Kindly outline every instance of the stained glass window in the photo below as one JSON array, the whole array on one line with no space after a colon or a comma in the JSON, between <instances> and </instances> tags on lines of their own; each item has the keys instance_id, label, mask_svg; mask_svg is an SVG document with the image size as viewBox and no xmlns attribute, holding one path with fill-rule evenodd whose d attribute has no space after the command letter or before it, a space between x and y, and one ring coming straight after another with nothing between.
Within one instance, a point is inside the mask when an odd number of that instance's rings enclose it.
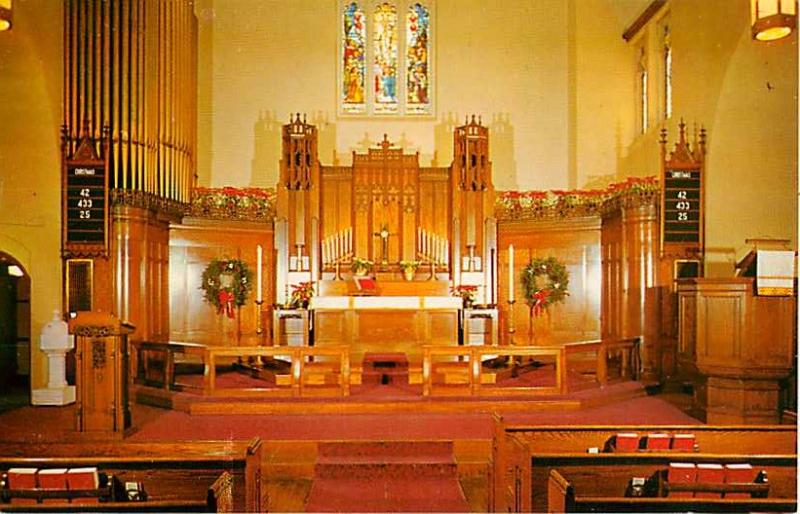
<instances>
[{"instance_id":1,"label":"stained glass window","mask_svg":"<svg viewBox=\"0 0 800 514\"><path fill-rule=\"evenodd\" d=\"M343 15L344 28L342 45L342 108L345 113L363 113L366 109L366 21L363 11L353 2L345 7Z\"/></svg>"},{"instance_id":2,"label":"stained glass window","mask_svg":"<svg viewBox=\"0 0 800 514\"><path fill-rule=\"evenodd\" d=\"M421 3L416 3L409 8L406 19L406 108L408 113L428 113L430 107L429 86L430 82L429 71L429 35L430 19L428 10Z\"/></svg>"},{"instance_id":3,"label":"stained glass window","mask_svg":"<svg viewBox=\"0 0 800 514\"><path fill-rule=\"evenodd\" d=\"M340 51L338 58L338 83L339 113L345 115L433 115L433 57L434 47L432 43L433 21L433 0L339 0Z\"/></svg>"},{"instance_id":4,"label":"stained glass window","mask_svg":"<svg viewBox=\"0 0 800 514\"><path fill-rule=\"evenodd\" d=\"M671 118L672 114L672 60L673 58L670 37L669 26L665 24L664 29L664 113L666 119Z\"/></svg>"},{"instance_id":5,"label":"stained glass window","mask_svg":"<svg viewBox=\"0 0 800 514\"><path fill-rule=\"evenodd\" d=\"M387 2L378 5L375 10L373 44L374 52L373 64L374 74L375 113L388 113L397 112L398 108L397 80L398 68L398 45L397 12L396 7Z\"/></svg>"},{"instance_id":6,"label":"stained glass window","mask_svg":"<svg viewBox=\"0 0 800 514\"><path fill-rule=\"evenodd\" d=\"M648 85L648 76L646 55L643 47L640 54L638 78L639 80L640 107L640 114L641 118L640 123L641 133L646 133L648 128L649 119L648 104L649 100Z\"/></svg>"}]
</instances>

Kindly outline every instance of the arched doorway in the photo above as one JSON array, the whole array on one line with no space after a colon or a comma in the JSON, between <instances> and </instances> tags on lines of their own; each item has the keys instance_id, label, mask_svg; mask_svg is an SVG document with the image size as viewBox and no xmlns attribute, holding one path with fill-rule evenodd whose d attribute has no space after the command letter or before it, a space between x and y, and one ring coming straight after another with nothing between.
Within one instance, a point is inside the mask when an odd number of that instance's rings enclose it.
<instances>
[{"instance_id":1,"label":"arched doorway","mask_svg":"<svg viewBox=\"0 0 800 514\"><path fill-rule=\"evenodd\" d=\"M30 351L31 339L31 318L30 301L31 283L30 276L21 264L9 254L0 251L0 412L29 404Z\"/></svg>"}]
</instances>

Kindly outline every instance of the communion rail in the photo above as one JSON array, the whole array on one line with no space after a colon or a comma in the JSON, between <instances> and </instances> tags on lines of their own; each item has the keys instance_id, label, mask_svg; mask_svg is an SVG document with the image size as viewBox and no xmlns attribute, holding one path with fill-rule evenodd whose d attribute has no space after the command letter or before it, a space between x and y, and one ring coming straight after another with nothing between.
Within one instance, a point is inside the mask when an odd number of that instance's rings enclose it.
<instances>
[{"instance_id":1,"label":"communion rail","mask_svg":"<svg viewBox=\"0 0 800 514\"><path fill-rule=\"evenodd\" d=\"M466 370L466 386L470 395L511 395L515 394L538 395L567 394L570 388L567 374L571 357L578 354L595 353L594 372L596 382L601 386L605 386L609 379L609 360L611 356L619 360L619 378L637 379L639 337L617 340L600 340L569 343L558 346L467 346L455 347L427 346L423 347L423 364L422 375L424 396L434 395L435 375L443 369L452 373L455 369ZM483 383L483 360L498 358L519 361L539 358L554 362L555 376L553 385L490 386Z\"/></svg>"},{"instance_id":2,"label":"communion rail","mask_svg":"<svg viewBox=\"0 0 800 514\"><path fill-rule=\"evenodd\" d=\"M132 377L141 385L168 391L194 390L206 396L271 396L350 395L351 371L349 347L345 345L318 347L296 346L264 346L226 347L177 342L154 342L134 341L131 356ZM620 379L636 379L639 365L639 337L619 340L600 340L569 343L559 346L423 346L422 377L423 396L431 396L445 390L477 396L508 395L542 395L565 394L571 390L567 372L578 363L572 359L579 355L591 355L582 360L584 366L588 364L597 384L604 387L609 380L609 368L616 367ZM554 364L554 378L547 385L491 385L483 383L483 361L491 358L502 358L510 361L543 360ZM288 367L274 387L218 386L218 366L238 364L242 370L254 373L264 359L273 360L280 357L288 361ZM191 357L203 371L202 381L178 381L176 370L176 356ZM435 383L442 372L458 375L467 387L445 388ZM309 379L311 375L332 377L336 387L320 387Z\"/></svg>"}]
</instances>

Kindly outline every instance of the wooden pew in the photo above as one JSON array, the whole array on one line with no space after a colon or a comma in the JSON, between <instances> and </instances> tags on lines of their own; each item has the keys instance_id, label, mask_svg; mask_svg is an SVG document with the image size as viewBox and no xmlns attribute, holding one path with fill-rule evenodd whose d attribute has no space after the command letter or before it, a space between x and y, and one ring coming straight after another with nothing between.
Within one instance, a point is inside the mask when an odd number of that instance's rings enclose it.
<instances>
[{"instance_id":1,"label":"wooden pew","mask_svg":"<svg viewBox=\"0 0 800 514\"><path fill-rule=\"evenodd\" d=\"M45 468L78 467L97 467L98 471L113 475L123 482L128 481L142 482L150 500L162 502L183 502L188 499L206 502L209 485L214 483L226 471L231 477L233 510L237 512L263 512L268 500L261 494L261 481L262 443L257 437L251 441L210 441L139 443L113 443L93 442L89 444L0 444L0 469L4 471L13 467Z\"/></svg>"},{"instance_id":2,"label":"wooden pew","mask_svg":"<svg viewBox=\"0 0 800 514\"><path fill-rule=\"evenodd\" d=\"M546 512L551 513L576 512L755 512L797 512L797 498L772 497L768 498L712 498L642 497L626 497L620 494L605 496L595 491L596 479L589 483L585 482L585 477L576 479L572 473L554 469L549 472L547 492L548 499Z\"/></svg>"},{"instance_id":3,"label":"wooden pew","mask_svg":"<svg viewBox=\"0 0 800 514\"><path fill-rule=\"evenodd\" d=\"M533 461L538 457L556 454L584 454L590 446L602 449L608 439L619 432L637 432L641 434L657 432L694 434L701 453L709 454L735 455L747 452L744 448L752 448L751 453L758 452L763 455L794 455L797 450L797 431L795 426L719 426L697 425L565 426L560 425L542 426L528 424L508 423L502 416L494 415L493 484L491 497L491 511L531 511L533 496L537 497L536 505L542 510L546 507L547 475L537 477L537 481L532 482Z\"/></svg>"},{"instance_id":4,"label":"wooden pew","mask_svg":"<svg viewBox=\"0 0 800 514\"><path fill-rule=\"evenodd\" d=\"M109 499L105 498L99 503L69 503L74 496L71 491L14 490L13 497L39 498L48 498L51 503L25 504L0 504L0 510L7 512L210 512L225 513L234 512L233 505L233 478L229 472L224 471L208 486L205 498L172 500L123 501L113 496Z\"/></svg>"},{"instance_id":5,"label":"wooden pew","mask_svg":"<svg viewBox=\"0 0 800 514\"><path fill-rule=\"evenodd\" d=\"M530 505L533 511L541 512L547 508L548 503L549 477L552 470L557 470L574 484L581 484L580 490L584 496L615 498L623 497L628 481L633 477L650 477L655 473L668 467L671 462L708 463L728 464L733 463L750 463L754 468L767 471L770 484L770 498L792 499L796 498L796 454L773 456L737 454L733 455L695 453L653 453L618 453L590 454L584 453L537 455L531 455L531 470L532 496Z\"/></svg>"}]
</instances>

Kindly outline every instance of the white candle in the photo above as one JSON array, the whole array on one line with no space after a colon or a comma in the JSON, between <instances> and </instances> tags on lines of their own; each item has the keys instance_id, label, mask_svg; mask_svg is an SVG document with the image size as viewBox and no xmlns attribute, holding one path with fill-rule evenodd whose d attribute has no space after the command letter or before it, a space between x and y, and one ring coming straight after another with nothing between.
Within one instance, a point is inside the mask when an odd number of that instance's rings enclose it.
<instances>
[{"instance_id":1,"label":"white candle","mask_svg":"<svg viewBox=\"0 0 800 514\"><path fill-rule=\"evenodd\" d=\"M335 252L337 258L340 258L342 254L342 240L341 233L337 233L336 236L336 248Z\"/></svg>"},{"instance_id":2,"label":"white candle","mask_svg":"<svg viewBox=\"0 0 800 514\"><path fill-rule=\"evenodd\" d=\"M257 245L256 251L257 257L256 261L257 281L257 302L262 302L262 245Z\"/></svg>"},{"instance_id":3,"label":"white candle","mask_svg":"<svg viewBox=\"0 0 800 514\"><path fill-rule=\"evenodd\" d=\"M445 240L444 253L444 264L446 267L449 261L449 241Z\"/></svg>"},{"instance_id":4,"label":"white candle","mask_svg":"<svg viewBox=\"0 0 800 514\"><path fill-rule=\"evenodd\" d=\"M513 244L510 244L508 248L509 258L508 256L509 272L509 282L508 299L513 301L514 297L514 278L515 274L514 269L514 249Z\"/></svg>"},{"instance_id":5,"label":"white candle","mask_svg":"<svg viewBox=\"0 0 800 514\"><path fill-rule=\"evenodd\" d=\"M421 236L422 237L421 242L421 246L420 251L424 257L425 255L426 257L426 239L427 235L424 229L422 229Z\"/></svg>"},{"instance_id":6,"label":"white candle","mask_svg":"<svg viewBox=\"0 0 800 514\"><path fill-rule=\"evenodd\" d=\"M350 226L347 230L347 242L348 240L347 247L347 254L351 254L352 252L352 248L353 230Z\"/></svg>"},{"instance_id":7,"label":"white candle","mask_svg":"<svg viewBox=\"0 0 800 514\"><path fill-rule=\"evenodd\" d=\"M328 264L330 262L328 258L327 243L327 239L323 239L322 244L322 260L323 266Z\"/></svg>"}]
</instances>

